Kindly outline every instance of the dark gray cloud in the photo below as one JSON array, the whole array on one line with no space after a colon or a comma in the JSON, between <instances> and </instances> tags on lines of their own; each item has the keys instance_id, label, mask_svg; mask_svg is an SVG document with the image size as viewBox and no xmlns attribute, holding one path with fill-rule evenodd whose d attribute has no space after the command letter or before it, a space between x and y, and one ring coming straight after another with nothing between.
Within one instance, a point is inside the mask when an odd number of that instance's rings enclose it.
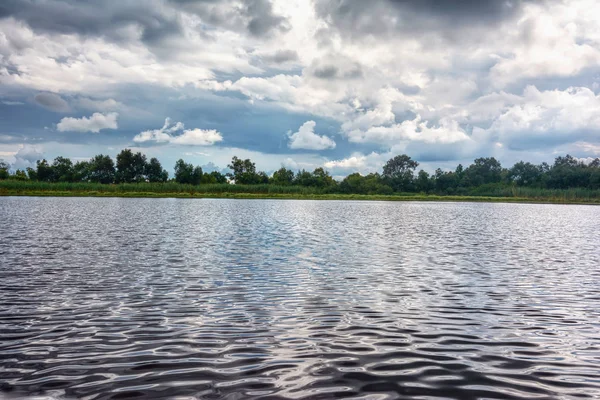
<instances>
[{"instance_id":1,"label":"dark gray cloud","mask_svg":"<svg viewBox=\"0 0 600 400\"><path fill-rule=\"evenodd\" d=\"M295 61L299 59L297 52L293 50L279 50L274 53L265 55L260 58L268 62L272 62L277 64L281 64L286 62Z\"/></svg>"},{"instance_id":2,"label":"dark gray cloud","mask_svg":"<svg viewBox=\"0 0 600 400\"><path fill-rule=\"evenodd\" d=\"M34 96L35 102L44 107L50 110L57 112L69 112L70 108L67 102L58 95L53 93L39 93Z\"/></svg>"},{"instance_id":3,"label":"dark gray cloud","mask_svg":"<svg viewBox=\"0 0 600 400\"><path fill-rule=\"evenodd\" d=\"M0 18L12 17L25 22L34 30L44 32L53 32L91 36L99 36L116 41L128 41L128 32L122 28L134 26L141 30L141 40L151 46L166 39L183 36L184 28L181 14L192 13L199 17L207 25L236 31L245 30L254 36L264 36L274 31L287 29L286 19L274 14L270 0L251 0L238 4L232 0L172 0L145 2L134 0L109 0L105 1L85 0L48 0L44 1L26 0L1 0L0 5Z\"/></svg>"},{"instance_id":4,"label":"dark gray cloud","mask_svg":"<svg viewBox=\"0 0 600 400\"><path fill-rule=\"evenodd\" d=\"M271 31L276 30L284 31L289 29L286 23L286 19L280 16L274 15L273 12L271 3L267 0L252 0L248 2L247 12L250 17L250 21L248 23L248 29L254 36L263 36L270 33Z\"/></svg>"},{"instance_id":5,"label":"dark gray cloud","mask_svg":"<svg viewBox=\"0 0 600 400\"><path fill-rule=\"evenodd\" d=\"M455 39L465 37L459 34L462 30L469 31L476 28L483 27L488 30L500 22L518 16L524 4L533 0L465 0L461 1L451 0L379 0L365 1L323 0L316 3L315 7L318 15L330 23L330 27L336 28L344 35L354 39L361 38L366 35L385 36L393 36L403 32L411 35L442 31L445 39Z\"/></svg>"},{"instance_id":6,"label":"dark gray cloud","mask_svg":"<svg viewBox=\"0 0 600 400\"><path fill-rule=\"evenodd\" d=\"M274 13L270 0L247 0L240 2L233 0L168 0L170 4L179 10L194 14L202 19L206 24L234 31L245 31L255 36L267 36L276 31L284 31L289 29L287 19Z\"/></svg>"},{"instance_id":7,"label":"dark gray cloud","mask_svg":"<svg viewBox=\"0 0 600 400\"><path fill-rule=\"evenodd\" d=\"M357 79L363 76L362 68L357 63L349 68L343 70L334 65L324 65L317 67L312 71L312 75L320 79Z\"/></svg>"},{"instance_id":8,"label":"dark gray cloud","mask_svg":"<svg viewBox=\"0 0 600 400\"><path fill-rule=\"evenodd\" d=\"M125 39L120 29L134 24L142 29L142 39L152 42L167 35L175 35L181 32L181 24L177 14L163 7L157 7L158 3L146 3L127 1L115 1L99 2L91 0L49 0L45 1L23 0L4 0L0 6L0 17L12 17L25 22L36 31L86 35L91 36L101 36L113 39Z\"/></svg>"},{"instance_id":9,"label":"dark gray cloud","mask_svg":"<svg viewBox=\"0 0 600 400\"><path fill-rule=\"evenodd\" d=\"M331 79L337 76L337 75L339 71L337 67L336 66L328 65L330 66L325 66L317 68L314 70L313 75L318 78L325 79Z\"/></svg>"}]
</instances>

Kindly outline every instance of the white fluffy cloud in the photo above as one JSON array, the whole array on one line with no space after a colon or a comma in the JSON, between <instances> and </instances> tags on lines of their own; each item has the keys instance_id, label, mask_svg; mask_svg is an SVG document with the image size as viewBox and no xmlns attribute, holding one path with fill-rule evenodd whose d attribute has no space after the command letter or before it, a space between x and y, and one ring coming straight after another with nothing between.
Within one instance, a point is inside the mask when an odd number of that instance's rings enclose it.
<instances>
[{"instance_id":1,"label":"white fluffy cloud","mask_svg":"<svg viewBox=\"0 0 600 400\"><path fill-rule=\"evenodd\" d=\"M600 129L600 95L595 95L592 90L582 87L572 87L565 90L553 90L541 91L533 86L527 86L524 91L522 96L511 96L510 101L504 104L502 108L496 109L496 114L491 116L492 122L489 128L474 128L473 137L479 140L487 140L517 148L543 147L559 143L574 142L590 140L597 140Z\"/></svg>"},{"instance_id":2,"label":"white fluffy cloud","mask_svg":"<svg viewBox=\"0 0 600 400\"><path fill-rule=\"evenodd\" d=\"M509 83L528 78L557 77L575 76L586 68L596 68L600 63L600 32L596 15L600 14L600 5L597 1L584 0L556 3L550 8L534 4L528 5L523 16L515 25L507 26L503 32L508 40L504 43L513 45L505 54L493 56L497 61L490 71L492 83L497 87L503 87Z\"/></svg>"},{"instance_id":3,"label":"white fluffy cloud","mask_svg":"<svg viewBox=\"0 0 600 400\"><path fill-rule=\"evenodd\" d=\"M430 126L426 121L422 121L418 114L414 120L406 120L401 123L387 126L373 126L364 131L356 130L348 132L350 141L359 142L389 143L391 144L406 140L422 142L433 144L438 143L444 144L470 140L470 138L466 133L459 125L457 121L445 118L441 119L438 126Z\"/></svg>"},{"instance_id":4,"label":"white fluffy cloud","mask_svg":"<svg viewBox=\"0 0 600 400\"><path fill-rule=\"evenodd\" d=\"M367 157L363 155L355 155L348 158L343 159L339 160L335 160L324 163L324 166L331 169L336 168L353 170L357 170L361 169L366 165Z\"/></svg>"},{"instance_id":5,"label":"white fluffy cloud","mask_svg":"<svg viewBox=\"0 0 600 400\"><path fill-rule=\"evenodd\" d=\"M297 132L289 134L289 140L288 147L292 149L322 150L336 148L336 142L326 136L317 134L313 131L316 125L315 121L310 120L304 123Z\"/></svg>"},{"instance_id":6,"label":"white fluffy cloud","mask_svg":"<svg viewBox=\"0 0 600 400\"><path fill-rule=\"evenodd\" d=\"M190 129L186 130L184 124L180 122L172 124L170 118L166 118L163 127L159 129L143 131L134 137L133 141L137 143L149 142L162 143L168 143L184 145L209 146L214 144L223 140L222 136L217 130ZM179 131L182 133L176 135Z\"/></svg>"},{"instance_id":7,"label":"white fluffy cloud","mask_svg":"<svg viewBox=\"0 0 600 400\"><path fill-rule=\"evenodd\" d=\"M97 133L103 129L118 129L117 119L119 114L115 112L105 113L95 113L88 117L77 118L67 117L63 118L57 125L57 130L63 132L69 131L78 132L92 132Z\"/></svg>"},{"instance_id":8,"label":"white fluffy cloud","mask_svg":"<svg viewBox=\"0 0 600 400\"><path fill-rule=\"evenodd\" d=\"M184 130L183 134L172 138L171 143L178 144L186 145L190 145L207 146L212 145L223 140L222 135L218 131L214 130L204 130L196 128L189 130Z\"/></svg>"}]
</instances>

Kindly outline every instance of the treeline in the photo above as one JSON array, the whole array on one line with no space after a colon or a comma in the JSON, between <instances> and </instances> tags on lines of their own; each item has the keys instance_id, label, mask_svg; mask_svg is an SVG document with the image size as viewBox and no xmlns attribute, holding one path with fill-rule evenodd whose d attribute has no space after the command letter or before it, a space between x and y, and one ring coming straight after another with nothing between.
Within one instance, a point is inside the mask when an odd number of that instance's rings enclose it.
<instances>
[{"instance_id":1,"label":"treeline","mask_svg":"<svg viewBox=\"0 0 600 400\"><path fill-rule=\"evenodd\" d=\"M569 155L557 157L552 165L545 163L537 165L522 161L509 168L503 168L498 160L492 157L475 159L472 165L465 167L459 164L453 171L436 170L432 175L423 170L415 171L420 164L406 155L399 155L385 162L382 173L373 173L365 176L355 172L338 183L324 168L317 168L312 172L304 170L298 171L282 168L269 175L262 171L257 171L256 166L251 160L234 157L228 167L232 172L225 174L215 171L206 174L200 166L195 166L180 159L174 166L174 175L171 179L157 158L147 159L144 154L125 149L118 154L115 161L108 155L98 155L87 161L72 162L69 158L57 157L51 164L46 159L37 161L36 167L10 173L10 165L0 161L0 179L26 180L44 182L88 182L104 184L149 182L154 183L172 182L189 185L224 184L231 182L241 185L297 186L311 188L323 193L372 194L413 193L427 193L443 195L466 195L489 194L493 189L514 187L538 189L578 189L595 190L600 189L600 158L585 163Z\"/></svg>"}]
</instances>

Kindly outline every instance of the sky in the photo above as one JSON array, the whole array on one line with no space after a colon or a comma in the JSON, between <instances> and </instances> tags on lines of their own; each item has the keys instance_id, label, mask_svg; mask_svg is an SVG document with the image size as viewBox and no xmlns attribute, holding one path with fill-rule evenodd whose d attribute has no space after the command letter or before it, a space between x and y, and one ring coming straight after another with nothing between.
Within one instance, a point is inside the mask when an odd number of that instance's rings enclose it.
<instances>
[{"instance_id":1,"label":"sky","mask_svg":"<svg viewBox=\"0 0 600 400\"><path fill-rule=\"evenodd\" d=\"M495 0L375 0L371 1L325 0L1 0L0 5L0 157L17 169L35 165L36 159L66 156L77 162L101 153L114 156L125 147L159 159L170 172L179 157L209 170L222 170L234 156L253 159L260 170L327 168L335 177L380 171L385 161L397 154L408 154L430 172L437 168L452 169L459 163L468 164L478 157L496 157L507 167L518 161L547 162L567 153L580 158L600 157L600 4L594 0L559 1Z\"/></svg>"}]
</instances>

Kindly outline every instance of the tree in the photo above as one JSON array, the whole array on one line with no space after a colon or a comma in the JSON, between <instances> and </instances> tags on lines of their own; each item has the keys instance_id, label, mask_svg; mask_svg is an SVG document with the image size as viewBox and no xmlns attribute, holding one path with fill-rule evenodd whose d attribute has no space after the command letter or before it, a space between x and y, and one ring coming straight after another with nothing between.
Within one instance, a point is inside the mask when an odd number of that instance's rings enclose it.
<instances>
[{"instance_id":1,"label":"tree","mask_svg":"<svg viewBox=\"0 0 600 400\"><path fill-rule=\"evenodd\" d=\"M416 189L417 191L427 193L433 189L433 184L428 173L424 170L420 170L417 176L417 178L415 182Z\"/></svg>"},{"instance_id":2,"label":"tree","mask_svg":"<svg viewBox=\"0 0 600 400\"><path fill-rule=\"evenodd\" d=\"M513 167L508 170L508 180L515 183L520 186L530 186L540 181L542 175L542 171L541 167L527 162L521 161L513 165Z\"/></svg>"},{"instance_id":3,"label":"tree","mask_svg":"<svg viewBox=\"0 0 600 400\"><path fill-rule=\"evenodd\" d=\"M38 180L37 170L31 167L27 167L26 170L28 177L29 180L36 181Z\"/></svg>"},{"instance_id":4,"label":"tree","mask_svg":"<svg viewBox=\"0 0 600 400\"><path fill-rule=\"evenodd\" d=\"M564 157L560 156L555 159L555 161L553 167L577 167L583 164L573 157L568 154Z\"/></svg>"},{"instance_id":5,"label":"tree","mask_svg":"<svg viewBox=\"0 0 600 400\"><path fill-rule=\"evenodd\" d=\"M38 180L41 181L48 182L52 182L54 178L53 175L53 169L48 163L46 159L41 159L43 160L37 160L36 165L36 171Z\"/></svg>"},{"instance_id":6,"label":"tree","mask_svg":"<svg viewBox=\"0 0 600 400\"><path fill-rule=\"evenodd\" d=\"M272 184L285 186L293 184L294 178L294 172L291 170L283 167L278 170L274 172L271 181Z\"/></svg>"},{"instance_id":7,"label":"tree","mask_svg":"<svg viewBox=\"0 0 600 400\"><path fill-rule=\"evenodd\" d=\"M458 186L457 181L458 181L456 172L445 172L439 168L437 168L433 177L435 191L440 194L454 194Z\"/></svg>"},{"instance_id":8,"label":"tree","mask_svg":"<svg viewBox=\"0 0 600 400\"><path fill-rule=\"evenodd\" d=\"M28 177L25 171L20 169L17 169L12 177L12 179L23 181L28 180Z\"/></svg>"},{"instance_id":9,"label":"tree","mask_svg":"<svg viewBox=\"0 0 600 400\"><path fill-rule=\"evenodd\" d=\"M89 180L93 182L107 184L115 182L117 174L114 162L110 156L100 154L95 156L90 160L89 165ZM125 180L121 182L129 182ZM125 170L124 164L122 167Z\"/></svg>"},{"instance_id":10,"label":"tree","mask_svg":"<svg viewBox=\"0 0 600 400\"><path fill-rule=\"evenodd\" d=\"M589 187L591 182L591 177L593 170L580 161L569 155L562 157L557 157L553 165L548 173L547 186L551 188L564 189L575 187Z\"/></svg>"},{"instance_id":11,"label":"tree","mask_svg":"<svg viewBox=\"0 0 600 400\"><path fill-rule=\"evenodd\" d=\"M174 168L175 172L175 182L183 184L189 184L196 185L201 183L202 178L203 174L202 170L200 166L195 167L190 163L185 163L183 159L179 159L176 163Z\"/></svg>"},{"instance_id":12,"label":"tree","mask_svg":"<svg viewBox=\"0 0 600 400\"><path fill-rule=\"evenodd\" d=\"M168 178L168 172L162 168L161 164L157 158L151 158L149 162L146 166L145 174L149 182L166 182Z\"/></svg>"},{"instance_id":13,"label":"tree","mask_svg":"<svg viewBox=\"0 0 600 400\"><path fill-rule=\"evenodd\" d=\"M79 161L74 164L73 169L73 180L76 182L86 182L90 181L91 165L90 161Z\"/></svg>"},{"instance_id":14,"label":"tree","mask_svg":"<svg viewBox=\"0 0 600 400\"><path fill-rule=\"evenodd\" d=\"M60 156L54 159L52 166L53 173L52 174L52 181L57 182L73 182L73 165L72 161L68 158Z\"/></svg>"},{"instance_id":15,"label":"tree","mask_svg":"<svg viewBox=\"0 0 600 400\"><path fill-rule=\"evenodd\" d=\"M501 182L502 176L502 168L500 162L493 157L487 158L479 158L474 160L474 163L469 166L465 171L465 180L468 186L479 186L484 184Z\"/></svg>"},{"instance_id":16,"label":"tree","mask_svg":"<svg viewBox=\"0 0 600 400\"><path fill-rule=\"evenodd\" d=\"M233 156L231 163L227 165L232 171L232 173L228 173L227 175L235 180L235 184L255 184L259 183L263 180L256 172L256 168L255 164L249 159L241 160L237 156Z\"/></svg>"},{"instance_id":17,"label":"tree","mask_svg":"<svg viewBox=\"0 0 600 400\"><path fill-rule=\"evenodd\" d=\"M256 174L256 179L255 183L260 184L268 184L269 182L269 178L267 174L265 172L261 171Z\"/></svg>"},{"instance_id":18,"label":"tree","mask_svg":"<svg viewBox=\"0 0 600 400\"><path fill-rule=\"evenodd\" d=\"M0 180L8 179L10 175L9 172L10 168L10 164L9 164L3 160L0 160Z\"/></svg>"},{"instance_id":19,"label":"tree","mask_svg":"<svg viewBox=\"0 0 600 400\"><path fill-rule=\"evenodd\" d=\"M124 149L116 157L117 160L116 164L117 170L116 177L118 182L130 183L133 182L141 182L145 180L146 156L139 152L134 154L130 149Z\"/></svg>"},{"instance_id":20,"label":"tree","mask_svg":"<svg viewBox=\"0 0 600 400\"><path fill-rule=\"evenodd\" d=\"M317 167L313 172L314 179L315 183L315 186L320 187L327 187L334 186L336 183L334 179L331 176L328 171L325 170L321 167Z\"/></svg>"},{"instance_id":21,"label":"tree","mask_svg":"<svg viewBox=\"0 0 600 400\"><path fill-rule=\"evenodd\" d=\"M387 161L383 168L383 176L393 189L397 191L408 191L412 189L413 177L414 171L420 163L413 160L408 155L399 155Z\"/></svg>"},{"instance_id":22,"label":"tree","mask_svg":"<svg viewBox=\"0 0 600 400\"><path fill-rule=\"evenodd\" d=\"M211 174L204 174L206 175L210 175L212 183L222 184L226 184L227 182L227 177L218 171L213 171L209 173Z\"/></svg>"},{"instance_id":23,"label":"tree","mask_svg":"<svg viewBox=\"0 0 600 400\"><path fill-rule=\"evenodd\" d=\"M211 171L213 172L203 174L202 177L201 183L204 184L226 184L227 182L227 177L221 173L217 171Z\"/></svg>"}]
</instances>

